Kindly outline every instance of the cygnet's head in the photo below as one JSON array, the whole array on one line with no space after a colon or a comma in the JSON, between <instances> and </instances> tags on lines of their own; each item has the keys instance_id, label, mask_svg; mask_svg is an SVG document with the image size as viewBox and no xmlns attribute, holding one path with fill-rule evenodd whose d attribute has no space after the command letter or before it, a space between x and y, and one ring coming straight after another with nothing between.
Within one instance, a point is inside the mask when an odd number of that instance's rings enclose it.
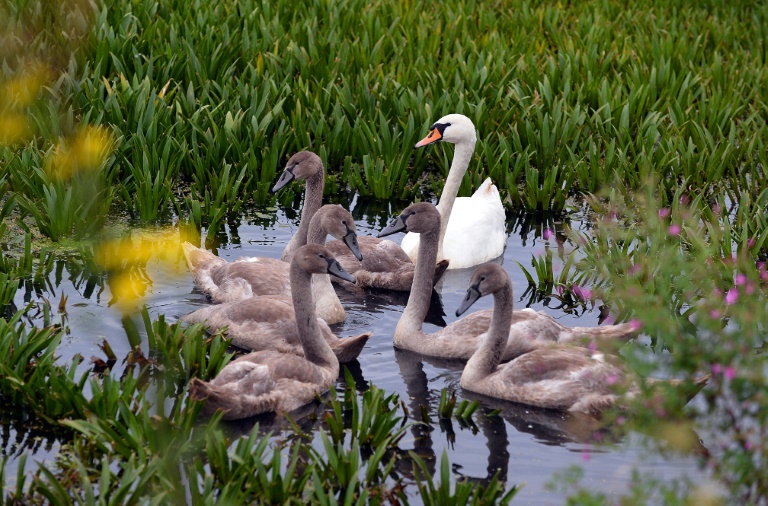
<instances>
[{"instance_id":1,"label":"cygnet's head","mask_svg":"<svg viewBox=\"0 0 768 506\"><path fill-rule=\"evenodd\" d=\"M275 193L294 180L305 180L317 175L323 173L324 169L321 159L315 153L308 151L302 151L295 154L289 159L283 172L271 191Z\"/></svg>"}]
</instances>

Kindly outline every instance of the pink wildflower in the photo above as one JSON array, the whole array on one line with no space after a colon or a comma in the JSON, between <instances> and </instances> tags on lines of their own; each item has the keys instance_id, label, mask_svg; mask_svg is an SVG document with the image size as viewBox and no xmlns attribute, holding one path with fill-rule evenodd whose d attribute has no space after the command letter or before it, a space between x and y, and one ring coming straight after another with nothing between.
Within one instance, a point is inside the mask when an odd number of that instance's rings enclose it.
<instances>
[{"instance_id":1,"label":"pink wildflower","mask_svg":"<svg viewBox=\"0 0 768 506\"><path fill-rule=\"evenodd\" d=\"M728 290L725 296L724 301L726 305L732 305L736 303L738 299L739 295L739 293L737 289L733 288Z\"/></svg>"},{"instance_id":2,"label":"pink wildflower","mask_svg":"<svg viewBox=\"0 0 768 506\"><path fill-rule=\"evenodd\" d=\"M750 282L746 284L745 290L745 294L750 295L754 293L755 289L755 284Z\"/></svg>"},{"instance_id":3,"label":"pink wildflower","mask_svg":"<svg viewBox=\"0 0 768 506\"><path fill-rule=\"evenodd\" d=\"M754 247L756 243L754 239L755 238L748 238L747 241L747 245L749 249L752 249Z\"/></svg>"},{"instance_id":4,"label":"pink wildflower","mask_svg":"<svg viewBox=\"0 0 768 506\"><path fill-rule=\"evenodd\" d=\"M580 300L585 300L585 298L581 288L577 285L573 285L572 288L572 293Z\"/></svg>"},{"instance_id":5,"label":"pink wildflower","mask_svg":"<svg viewBox=\"0 0 768 506\"><path fill-rule=\"evenodd\" d=\"M734 280L735 285L740 286L744 285L747 281L747 277L744 273L740 273L735 276L735 282Z\"/></svg>"},{"instance_id":6,"label":"pink wildflower","mask_svg":"<svg viewBox=\"0 0 768 506\"><path fill-rule=\"evenodd\" d=\"M632 318L629 323L632 330L635 331L639 330L642 326L642 324L640 320Z\"/></svg>"},{"instance_id":7,"label":"pink wildflower","mask_svg":"<svg viewBox=\"0 0 768 506\"><path fill-rule=\"evenodd\" d=\"M735 377L735 368L731 365L730 365L725 368L724 373L723 373L725 378L729 380L733 380Z\"/></svg>"},{"instance_id":8,"label":"pink wildflower","mask_svg":"<svg viewBox=\"0 0 768 506\"><path fill-rule=\"evenodd\" d=\"M544 240L548 240L554 236L554 232L550 229L546 228L548 229L544 229L543 234L542 233Z\"/></svg>"},{"instance_id":9,"label":"pink wildflower","mask_svg":"<svg viewBox=\"0 0 768 506\"><path fill-rule=\"evenodd\" d=\"M681 232L682 230L679 224L671 224L668 230L669 235L674 236L678 236Z\"/></svg>"},{"instance_id":10,"label":"pink wildflower","mask_svg":"<svg viewBox=\"0 0 768 506\"><path fill-rule=\"evenodd\" d=\"M744 444L744 446L747 451L751 451L752 450L754 445L753 444L750 440L746 440Z\"/></svg>"},{"instance_id":11,"label":"pink wildflower","mask_svg":"<svg viewBox=\"0 0 768 506\"><path fill-rule=\"evenodd\" d=\"M762 271L760 277L762 281L768 281L768 271Z\"/></svg>"},{"instance_id":12,"label":"pink wildflower","mask_svg":"<svg viewBox=\"0 0 768 506\"><path fill-rule=\"evenodd\" d=\"M690 202L690 198L686 195L682 195L679 200L680 204L685 205L686 205Z\"/></svg>"},{"instance_id":13,"label":"pink wildflower","mask_svg":"<svg viewBox=\"0 0 768 506\"><path fill-rule=\"evenodd\" d=\"M612 374L611 374L606 377L606 382L608 385L612 385L616 383L618 379L616 375Z\"/></svg>"},{"instance_id":14,"label":"pink wildflower","mask_svg":"<svg viewBox=\"0 0 768 506\"><path fill-rule=\"evenodd\" d=\"M760 272L767 270L766 269L766 263L763 261L759 261L761 262L757 262L756 266Z\"/></svg>"},{"instance_id":15,"label":"pink wildflower","mask_svg":"<svg viewBox=\"0 0 768 506\"><path fill-rule=\"evenodd\" d=\"M616 423L620 425L623 425L625 422L626 424L626 418L623 416L618 416L616 419Z\"/></svg>"},{"instance_id":16,"label":"pink wildflower","mask_svg":"<svg viewBox=\"0 0 768 506\"><path fill-rule=\"evenodd\" d=\"M669 208L662 208L658 210L658 215L660 219L664 219L668 217L671 213L671 212Z\"/></svg>"},{"instance_id":17,"label":"pink wildflower","mask_svg":"<svg viewBox=\"0 0 768 506\"><path fill-rule=\"evenodd\" d=\"M713 319L720 319L721 315L721 313L720 311L716 309L712 309L709 313L710 317Z\"/></svg>"},{"instance_id":18,"label":"pink wildflower","mask_svg":"<svg viewBox=\"0 0 768 506\"><path fill-rule=\"evenodd\" d=\"M717 363L713 363L715 364L712 364L712 373L715 374L719 374L721 373L723 369L721 364Z\"/></svg>"}]
</instances>

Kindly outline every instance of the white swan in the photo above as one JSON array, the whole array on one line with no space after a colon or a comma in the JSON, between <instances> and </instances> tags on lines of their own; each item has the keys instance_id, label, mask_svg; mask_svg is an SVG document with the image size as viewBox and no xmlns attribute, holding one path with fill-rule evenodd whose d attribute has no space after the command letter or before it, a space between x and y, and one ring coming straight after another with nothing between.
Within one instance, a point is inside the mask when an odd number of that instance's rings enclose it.
<instances>
[{"instance_id":1,"label":"white swan","mask_svg":"<svg viewBox=\"0 0 768 506\"><path fill-rule=\"evenodd\" d=\"M480 187L471 197L457 197L462 179L468 168L477 139L474 125L468 117L460 114L450 114L440 119L430 127L430 133L415 146L417 148L440 141L450 142L455 145L454 158L437 207L443 220L440 236L440 249L438 253L438 260L448 259L450 263L448 269L466 268L489 261L502 255L506 244L505 213L497 187L487 178ZM416 262L419 238L418 234L408 233L401 242L401 246L411 259Z\"/></svg>"}]
</instances>

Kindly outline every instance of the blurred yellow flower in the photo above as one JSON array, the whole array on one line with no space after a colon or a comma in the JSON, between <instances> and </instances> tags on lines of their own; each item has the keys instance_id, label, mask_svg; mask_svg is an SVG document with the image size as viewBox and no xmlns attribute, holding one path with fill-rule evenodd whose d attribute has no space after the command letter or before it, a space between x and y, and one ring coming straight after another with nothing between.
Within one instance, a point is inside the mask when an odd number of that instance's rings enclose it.
<instances>
[{"instance_id":1,"label":"blurred yellow flower","mask_svg":"<svg viewBox=\"0 0 768 506\"><path fill-rule=\"evenodd\" d=\"M68 179L74 175L86 171L93 171L99 168L109 155L114 143L113 133L102 127L86 126L75 137L68 142L60 142L53 151L48 161L48 171L54 177L61 180Z\"/></svg>"},{"instance_id":2,"label":"blurred yellow flower","mask_svg":"<svg viewBox=\"0 0 768 506\"><path fill-rule=\"evenodd\" d=\"M0 115L0 145L6 145L15 143L23 140L29 137L31 130L26 116L22 114L10 113L12 114Z\"/></svg>"},{"instance_id":3,"label":"blurred yellow flower","mask_svg":"<svg viewBox=\"0 0 768 506\"><path fill-rule=\"evenodd\" d=\"M158 257L159 260L176 263L175 261L178 256L180 240L178 231L170 230L165 230L160 232L136 231L131 236L102 242L95 250L95 260L100 266L108 270L121 269L131 265L145 265L148 260L153 257Z\"/></svg>"},{"instance_id":4,"label":"blurred yellow flower","mask_svg":"<svg viewBox=\"0 0 768 506\"><path fill-rule=\"evenodd\" d=\"M38 95L42 87L50 78L50 71L43 65L38 63L36 64L31 64L24 73L8 81L2 88L2 95L3 104L7 107L23 107L32 103Z\"/></svg>"},{"instance_id":5,"label":"blurred yellow flower","mask_svg":"<svg viewBox=\"0 0 768 506\"><path fill-rule=\"evenodd\" d=\"M108 277L110 289L112 293L112 298L110 305L115 304L124 311L132 308L134 302L144 297L147 289L151 283L141 272L134 269L120 271Z\"/></svg>"},{"instance_id":6,"label":"blurred yellow flower","mask_svg":"<svg viewBox=\"0 0 768 506\"><path fill-rule=\"evenodd\" d=\"M169 230L159 231L135 231L129 236L102 242L94 250L94 260L108 272L109 285L113 296L110 305L116 304L121 311L128 312L141 303L152 283L152 279L146 272L147 263L153 261L161 265L165 271L171 270L174 275L180 275L184 270L185 265L180 260L180 239L178 231Z\"/></svg>"}]
</instances>

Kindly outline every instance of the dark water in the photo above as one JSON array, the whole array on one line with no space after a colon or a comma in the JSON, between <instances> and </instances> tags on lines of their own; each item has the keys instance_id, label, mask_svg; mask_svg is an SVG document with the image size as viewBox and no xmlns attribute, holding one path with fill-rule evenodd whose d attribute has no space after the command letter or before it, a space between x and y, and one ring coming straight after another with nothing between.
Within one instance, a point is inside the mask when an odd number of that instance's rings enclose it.
<instances>
[{"instance_id":1,"label":"dark water","mask_svg":"<svg viewBox=\"0 0 768 506\"><path fill-rule=\"evenodd\" d=\"M421 405L428 407L434 426L413 426L400 444L401 449L417 451L434 469L445 450L450 460L454 476L483 480L500 471L510 485L526 483L516 500L518 504L560 504L563 500L563 493L548 491L545 486L559 472L576 463L584 468L583 486L612 495L629 491L633 467L667 480L686 475L699 482L705 478L699 470L696 456L647 449L656 447L650 436L629 430L609 430L560 414L484 399L462 391L459 385L462 364L422 360L419 356L392 348L394 327L406 302L406 294L366 293L362 295L339 291L348 312L347 321L334 327L339 336L348 336L371 330L375 332L357 362L350 367L360 388L369 382L400 396L412 416L421 419ZM91 356L104 356L97 344L106 338L117 356L124 357L130 348L117 311L108 305L113 296L103 280L86 279L62 260L57 264L41 291L20 289L15 300L20 308L25 300L47 298L55 307L62 294L67 294L66 334L59 349L60 362L68 362L76 353L84 357L83 370ZM527 282L515 260L529 268L532 253L538 255L551 248L558 266L575 249L562 235L564 224L578 230L589 226L575 214L563 222L529 215L510 217L508 224L509 238L502 262L512 278L518 306L547 311L566 325L596 326L600 310L592 307L563 310L556 299L537 301L526 294ZM263 210L245 217L209 244L219 242L218 255L229 260L242 256L278 256L297 226L296 212L290 209L279 211ZM146 272L151 281L146 302L153 317L163 313L171 321L209 302L196 291L179 253L176 270L159 261L150 260ZM51 462L60 447L58 435L25 419L23 413L3 411L0 415L0 455L11 455L7 476L14 476L18 456L27 453L32 461ZM436 413L442 387L456 392L459 399L477 399L482 407L473 417L474 424L461 424L456 420L439 422ZM447 324L456 319L454 314L465 292L471 271L448 271L439 288ZM376 234L397 209L384 209L352 203L359 235ZM260 418L261 425L281 427L280 417ZM492 297L481 299L472 310L492 307ZM252 421L232 424L231 430L247 432ZM541 237L544 227L558 231L548 242ZM501 416L485 416L488 411L501 408ZM435 329L427 324L426 332Z\"/></svg>"}]
</instances>

